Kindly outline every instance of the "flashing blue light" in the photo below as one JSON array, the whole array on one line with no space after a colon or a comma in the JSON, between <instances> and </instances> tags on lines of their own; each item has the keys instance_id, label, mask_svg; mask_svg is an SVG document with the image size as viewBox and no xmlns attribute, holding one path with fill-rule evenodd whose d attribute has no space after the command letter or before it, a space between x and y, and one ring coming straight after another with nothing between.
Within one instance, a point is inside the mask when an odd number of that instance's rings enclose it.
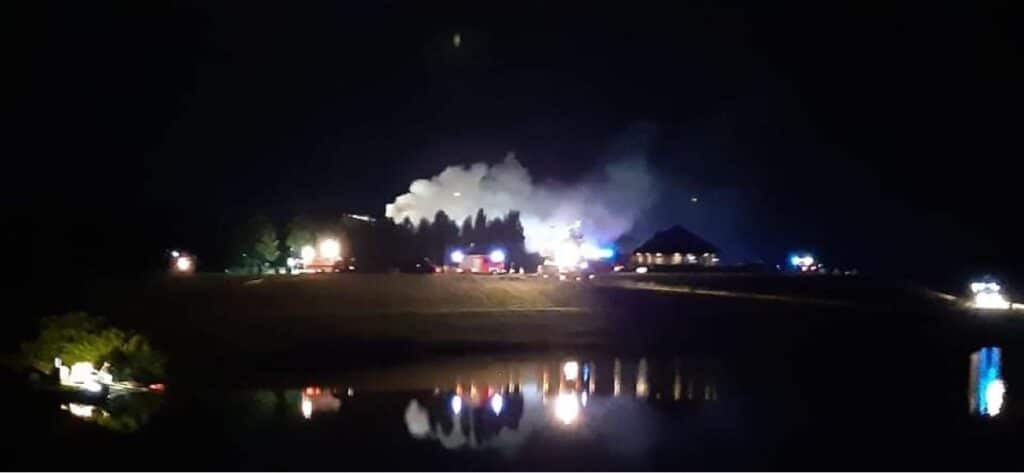
<instances>
[{"instance_id":1,"label":"flashing blue light","mask_svg":"<svg viewBox=\"0 0 1024 473\"><path fill-rule=\"evenodd\" d=\"M1001 405L990 405L993 401L1000 402L1002 396L1000 392L999 400L990 399L990 390L995 382L1001 383L1001 350L997 347L985 347L976 352L976 374L977 379L975 397L975 407L978 413L982 415L995 416L1001 411Z\"/></svg>"},{"instance_id":2,"label":"flashing blue light","mask_svg":"<svg viewBox=\"0 0 1024 473\"><path fill-rule=\"evenodd\" d=\"M614 257L615 253L614 249L606 247L607 248L600 248L598 251L598 256L603 259L609 259Z\"/></svg>"},{"instance_id":3,"label":"flashing blue light","mask_svg":"<svg viewBox=\"0 0 1024 473\"><path fill-rule=\"evenodd\" d=\"M506 256L503 250L497 249L490 252L489 258L492 262L497 263L501 263L505 261Z\"/></svg>"}]
</instances>

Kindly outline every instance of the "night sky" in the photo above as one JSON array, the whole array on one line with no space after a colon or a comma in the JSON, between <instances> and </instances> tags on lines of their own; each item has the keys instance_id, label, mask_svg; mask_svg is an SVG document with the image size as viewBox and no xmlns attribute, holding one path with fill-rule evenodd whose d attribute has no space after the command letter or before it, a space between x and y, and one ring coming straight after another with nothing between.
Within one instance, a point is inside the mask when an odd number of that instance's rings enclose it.
<instances>
[{"instance_id":1,"label":"night sky","mask_svg":"<svg viewBox=\"0 0 1024 473\"><path fill-rule=\"evenodd\" d=\"M917 277L987 271L1010 275L1024 263L1016 222L1024 221L1020 210L1021 48L1008 2L876 7L829 2L806 5L760 2L751 5L698 3L669 9L636 3L554 5L550 2L397 3L367 2L279 3L239 2L154 2L30 2L5 8L7 99L11 137L6 141L8 243L38 254L55 245L69 248L67 260L90 266L111 253L141 269L161 247L182 246L211 255L222 251L229 228L253 214L264 213L282 223L295 214L382 213L385 206L415 178L433 176L447 165L498 160L512 150L536 178L570 181L625 152L645 154L664 182L664 202L641 222L647 229L682 223L748 259L777 263L788 249L809 248L836 264ZM700 208L680 205L678 196L700 195Z\"/></svg>"}]
</instances>

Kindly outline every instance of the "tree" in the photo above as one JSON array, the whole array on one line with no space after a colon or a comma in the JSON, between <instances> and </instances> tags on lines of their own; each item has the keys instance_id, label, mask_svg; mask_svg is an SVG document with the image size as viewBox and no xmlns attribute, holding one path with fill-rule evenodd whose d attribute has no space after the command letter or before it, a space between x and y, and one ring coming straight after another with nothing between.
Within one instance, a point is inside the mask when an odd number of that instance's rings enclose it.
<instances>
[{"instance_id":1,"label":"tree","mask_svg":"<svg viewBox=\"0 0 1024 473\"><path fill-rule=\"evenodd\" d=\"M526 254L524 230L520 218L520 212L512 209L505 217L502 226L502 231L501 240L506 249L510 263L513 263L521 267L525 266L526 262Z\"/></svg>"},{"instance_id":2,"label":"tree","mask_svg":"<svg viewBox=\"0 0 1024 473\"><path fill-rule=\"evenodd\" d=\"M469 245L473 240L473 230L472 217L468 215L463 222L461 227L460 234L460 244L464 246Z\"/></svg>"},{"instance_id":3,"label":"tree","mask_svg":"<svg viewBox=\"0 0 1024 473\"><path fill-rule=\"evenodd\" d=\"M478 248L488 245L490 240L490 236L488 230L488 224L486 215L483 209L481 207L476 214L473 225L471 246Z\"/></svg>"},{"instance_id":4,"label":"tree","mask_svg":"<svg viewBox=\"0 0 1024 473\"><path fill-rule=\"evenodd\" d=\"M111 363L111 372L121 379L130 379L138 381L160 381L165 375L166 358L155 350L144 336L108 326L104 320L81 312L45 318L41 322L42 329L38 338L22 345L23 362L36 369L48 373L54 369L54 357L60 358L65 366L80 362L89 362L99 369L104 363Z\"/></svg>"},{"instance_id":5,"label":"tree","mask_svg":"<svg viewBox=\"0 0 1024 473\"><path fill-rule=\"evenodd\" d=\"M300 251L302 247L315 244L316 237L315 230L315 225L306 217L300 216L295 218L289 223L285 243L288 249L292 252L296 252Z\"/></svg>"},{"instance_id":6,"label":"tree","mask_svg":"<svg viewBox=\"0 0 1024 473\"><path fill-rule=\"evenodd\" d=\"M276 231L272 223L267 217L258 216L251 219L237 230L232 250L233 258L238 258L242 266L249 268L258 273L262 271L266 262L275 262L280 255L279 244Z\"/></svg>"},{"instance_id":7,"label":"tree","mask_svg":"<svg viewBox=\"0 0 1024 473\"><path fill-rule=\"evenodd\" d=\"M431 225L430 252L429 257L434 261L438 263L443 263L449 250L459 244L459 231L458 227L443 210L438 210Z\"/></svg>"},{"instance_id":8,"label":"tree","mask_svg":"<svg viewBox=\"0 0 1024 473\"><path fill-rule=\"evenodd\" d=\"M271 222L265 218L258 218L253 223L252 231L255 238L253 245L252 251L256 258L261 259L260 263L275 263L281 254L278 247L279 243L276 230Z\"/></svg>"}]
</instances>

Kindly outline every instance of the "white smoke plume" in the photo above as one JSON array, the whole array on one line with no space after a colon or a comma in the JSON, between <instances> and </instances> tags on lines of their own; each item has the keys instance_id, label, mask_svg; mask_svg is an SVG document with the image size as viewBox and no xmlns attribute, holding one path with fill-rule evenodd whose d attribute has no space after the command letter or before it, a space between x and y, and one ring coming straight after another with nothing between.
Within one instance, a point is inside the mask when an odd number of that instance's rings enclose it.
<instances>
[{"instance_id":1,"label":"white smoke plume","mask_svg":"<svg viewBox=\"0 0 1024 473\"><path fill-rule=\"evenodd\" d=\"M431 179L418 179L411 184L408 193L398 196L393 203L387 205L384 214L397 222L407 217L415 222L422 218L430 220L441 209L457 222L475 214L482 207L489 218L502 217L510 210L520 210L527 250L542 252L552 242L564 238L567 227L579 221L585 240L597 244L608 244L630 229L638 216L652 205L656 198L655 181L644 159L636 158L610 163L600 172L571 185L554 182L535 183L526 168L511 155L498 164L477 163L467 166L450 166Z\"/></svg>"}]
</instances>

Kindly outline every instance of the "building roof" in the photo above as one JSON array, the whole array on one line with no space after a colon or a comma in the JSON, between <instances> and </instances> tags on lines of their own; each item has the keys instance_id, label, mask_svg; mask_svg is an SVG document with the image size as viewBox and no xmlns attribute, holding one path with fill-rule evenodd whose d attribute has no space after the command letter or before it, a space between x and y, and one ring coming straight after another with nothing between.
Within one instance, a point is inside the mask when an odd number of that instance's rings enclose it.
<instances>
[{"instance_id":1,"label":"building roof","mask_svg":"<svg viewBox=\"0 0 1024 473\"><path fill-rule=\"evenodd\" d=\"M713 245L700 237L680 226L676 225L668 229L658 232L652 237L634 251L641 253L692 253L696 254L709 253L717 253L717 248Z\"/></svg>"}]
</instances>

